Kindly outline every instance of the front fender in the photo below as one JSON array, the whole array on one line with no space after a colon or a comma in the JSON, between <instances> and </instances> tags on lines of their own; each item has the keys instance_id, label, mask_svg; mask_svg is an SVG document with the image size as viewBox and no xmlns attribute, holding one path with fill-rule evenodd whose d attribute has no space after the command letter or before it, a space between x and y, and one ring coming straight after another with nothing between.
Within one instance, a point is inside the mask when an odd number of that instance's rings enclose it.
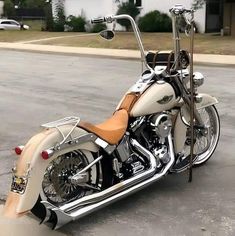
<instances>
[{"instance_id":1,"label":"front fender","mask_svg":"<svg viewBox=\"0 0 235 236\"><path fill-rule=\"evenodd\" d=\"M186 105L185 104L181 107L180 111L177 116L175 124L174 133L174 146L175 152L176 154L181 152L184 146L184 145L186 138L186 133L188 126L190 119L190 114ZM210 95L206 94L199 94L202 98L201 102L197 103L196 104L196 108L199 110L206 107L214 105L218 103L218 100Z\"/></svg>"},{"instance_id":2,"label":"front fender","mask_svg":"<svg viewBox=\"0 0 235 236\"><path fill-rule=\"evenodd\" d=\"M68 147L62 150L57 152L51 157L47 160L44 160L41 156L42 151L52 147L56 144L62 141L62 137L60 132L55 128L49 128L51 129L46 129L31 138L25 146L24 149L17 162L15 175L20 177L27 176L27 181L26 188L23 194L12 192L10 192L7 198L4 211L4 214L9 217L17 217L31 210L36 202L38 198L39 194L41 190L41 185L46 168L50 162L60 155L64 154L73 150L77 150L78 149L96 152L98 151L98 146L94 143L90 141L82 144L73 145L72 147ZM77 127L71 134L72 138L77 138L88 133L82 129ZM71 125L60 126L60 129L65 135L68 134L71 129Z\"/></svg>"}]
</instances>

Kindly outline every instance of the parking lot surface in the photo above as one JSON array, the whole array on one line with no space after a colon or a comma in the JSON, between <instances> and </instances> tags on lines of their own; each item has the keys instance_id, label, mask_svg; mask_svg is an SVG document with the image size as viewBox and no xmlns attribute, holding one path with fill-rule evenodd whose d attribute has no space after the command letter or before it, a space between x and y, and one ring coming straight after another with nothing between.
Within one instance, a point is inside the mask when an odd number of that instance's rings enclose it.
<instances>
[{"instance_id":1,"label":"parking lot surface","mask_svg":"<svg viewBox=\"0 0 235 236\"><path fill-rule=\"evenodd\" d=\"M141 191L82 219L64 226L59 232L66 235L91 236L126 235L130 236L174 235L235 235L235 162L234 151L235 137L234 133L235 123L235 77L235 68L211 67L202 66L194 69L205 74L205 84L201 90L217 97L220 102L217 106L221 119L221 138L217 149L210 161L204 166L194 169L193 182L189 184L187 173L177 174L172 174ZM122 96L131 85L137 80L141 70L140 63L135 61L119 60L112 59L46 54L30 53L2 50L1 54L0 67L1 71L0 82L0 199L4 200L9 189L11 178L11 170L17 158L11 149L20 144L25 144L30 137L40 130L41 124L71 115L79 116L84 120L96 123L102 121L111 115ZM54 235L51 231L44 231L43 235ZM0 225L7 222L0 219ZM17 223L13 225L17 229Z\"/></svg>"}]
</instances>

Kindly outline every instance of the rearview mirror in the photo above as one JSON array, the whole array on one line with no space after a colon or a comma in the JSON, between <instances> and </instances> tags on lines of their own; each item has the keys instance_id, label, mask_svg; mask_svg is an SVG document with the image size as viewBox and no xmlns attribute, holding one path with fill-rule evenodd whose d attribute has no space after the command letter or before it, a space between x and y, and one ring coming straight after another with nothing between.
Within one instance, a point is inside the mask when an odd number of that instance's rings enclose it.
<instances>
[{"instance_id":1,"label":"rearview mirror","mask_svg":"<svg viewBox=\"0 0 235 236\"><path fill-rule=\"evenodd\" d=\"M112 40L113 39L115 35L113 31L111 30L104 30L100 32L99 35L103 38L107 40Z\"/></svg>"}]
</instances>

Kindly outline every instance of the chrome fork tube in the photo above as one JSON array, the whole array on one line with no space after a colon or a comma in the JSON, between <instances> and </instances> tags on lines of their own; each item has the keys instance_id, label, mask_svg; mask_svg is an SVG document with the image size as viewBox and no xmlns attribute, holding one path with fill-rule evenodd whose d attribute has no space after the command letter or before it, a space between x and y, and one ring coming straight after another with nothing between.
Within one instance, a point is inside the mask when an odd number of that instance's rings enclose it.
<instances>
[{"instance_id":1,"label":"chrome fork tube","mask_svg":"<svg viewBox=\"0 0 235 236\"><path fill-rule=\"evenodd\" d=\"M174 63L175 61L174 69L177 70L179 65L179 61L180 45L180 40L179 31L177 27L177 17L173 12L172 14L172 25L173 35L174 51Z\"/></svg>"}]
</instances>

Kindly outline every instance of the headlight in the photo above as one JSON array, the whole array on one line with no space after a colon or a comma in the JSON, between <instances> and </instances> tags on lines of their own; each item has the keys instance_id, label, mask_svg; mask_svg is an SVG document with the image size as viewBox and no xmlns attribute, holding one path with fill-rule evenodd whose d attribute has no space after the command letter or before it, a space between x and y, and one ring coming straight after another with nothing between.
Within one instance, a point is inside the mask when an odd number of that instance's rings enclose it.
<instances>
[{"instance_id":1,"label":"headlight","mask_svg":"<svg viewBox=\"0 0 235 236\"><path fill-rule=\"evenodd\" d=\"M204 81L204 77L202 73L198 72L195 72L193 75L193 79L194 85L196 88L202 85L203 85Z\"/></svg>"}]
</instances>

